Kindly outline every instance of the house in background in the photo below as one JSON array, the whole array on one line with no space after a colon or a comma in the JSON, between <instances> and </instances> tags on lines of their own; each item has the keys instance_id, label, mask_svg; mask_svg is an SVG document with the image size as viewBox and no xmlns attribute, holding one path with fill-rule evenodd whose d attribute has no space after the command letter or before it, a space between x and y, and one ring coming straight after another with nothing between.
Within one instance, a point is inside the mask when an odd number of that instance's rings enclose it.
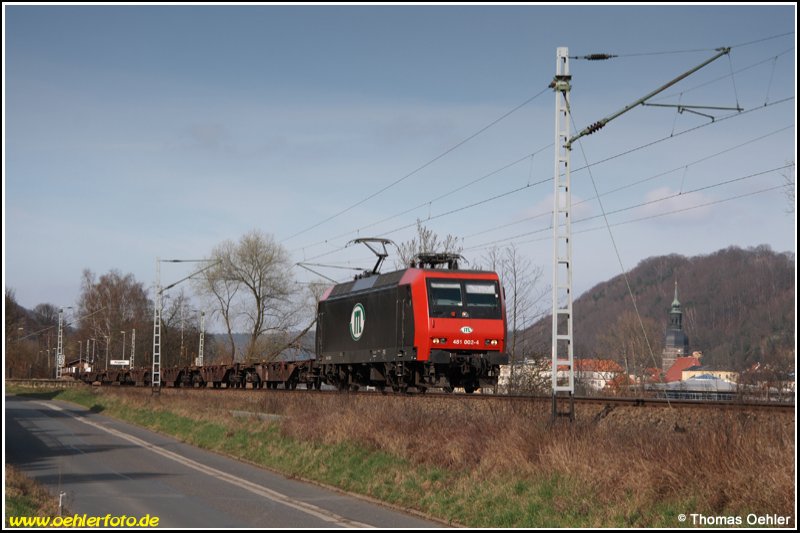
<instances>
[{"instance_id":1,"label":"house in background","mask_svg":"<svg viewBox=\"0 0 800 533\"><path fill-rule=\"evenodd\" d=\"M592 390L597 391L616 389L618 386L620 378L625 376L624 370L617 362L607 359L575 359L575 365L574 370L576 382L582 384L586 387Z\"/></svg>"},{"instance_id":2,"label":"house in background","mask_svg":"<svg viewBox=\"0 0 800 533\"><path fill-rule=\"evenodd\" d=\"M89 360L85 359L77 359L66 362L64 367L62 371L62 375L66 375L73 376L78 373L87 372L92 371L92 365Z\"/></svg>"}]
</instances>

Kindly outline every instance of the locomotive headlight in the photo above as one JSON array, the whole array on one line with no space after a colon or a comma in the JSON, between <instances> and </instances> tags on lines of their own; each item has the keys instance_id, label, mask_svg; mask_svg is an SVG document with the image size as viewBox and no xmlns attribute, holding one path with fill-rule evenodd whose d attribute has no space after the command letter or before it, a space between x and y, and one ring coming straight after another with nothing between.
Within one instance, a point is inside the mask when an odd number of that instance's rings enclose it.
<instances>
[{"instance_id":1,"label":"locomotive headlight","mask_svg":"<svg viewBox=\"0 0 800 533\"><path fill-rule=\"evenodd\" d=\"M433 338L432 341L433 344L445 344L447 341L447 339L445 338Z\"/></svg>"},{"instance_id":2,"label":"locomotive headlight","mask_svg":"<svg viewBox=\"0 0 800 533\"><path fill-rule=\"evenodd\" d=\"M494 339L486 339L485 341L485 345L488 346L496 346L499 344L498 340Z\"/></svg>"}]
</instances>

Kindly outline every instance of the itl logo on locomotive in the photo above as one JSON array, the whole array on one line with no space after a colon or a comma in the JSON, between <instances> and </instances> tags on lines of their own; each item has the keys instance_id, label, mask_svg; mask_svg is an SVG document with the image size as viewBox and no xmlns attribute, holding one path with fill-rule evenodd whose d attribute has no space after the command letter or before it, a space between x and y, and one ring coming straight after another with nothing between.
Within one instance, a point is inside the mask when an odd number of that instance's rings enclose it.
<instances>
[{"instance_id":1,"label":"itl logo on locomotive","mask_svg":"<svg viewBox=\"0 0 800 533\"><path fill-rule=\"evenodd\" d=\"M357 341L360 339L363 333L365 324L365 311L363 306L359 303L357 303L352 310L349 325L349 330L352 338Z\"/></svg>"}]
</instances>

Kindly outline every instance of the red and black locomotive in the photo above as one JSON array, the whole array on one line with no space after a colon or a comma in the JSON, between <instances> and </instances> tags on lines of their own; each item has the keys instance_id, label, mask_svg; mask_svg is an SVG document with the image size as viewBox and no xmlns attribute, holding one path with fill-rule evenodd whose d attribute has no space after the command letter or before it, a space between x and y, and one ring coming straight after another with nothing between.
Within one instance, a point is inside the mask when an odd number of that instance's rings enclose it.
<instances>
[{"instance_id":1,"label":"red and black locomotive","mask_svg":"<svg viewBox=\"0 0 800 533\"><path fill-rule=\"evenodd\" d=\"M506 320L503 293L497 274L493 272L457 269L458 256L446 254L418 255L411 267L386 274L372 273L333 287L324 294L318 306L316 345L317 364L323 381L343 389L361 386L373 386L380 390L389 387L396 391L406 391L412 388L422 393L429 388L442 388L449 391L461 386L469 394L481 387L497 384L500 365L509 363L505 352Z\"/></svg>"}]
</instances>

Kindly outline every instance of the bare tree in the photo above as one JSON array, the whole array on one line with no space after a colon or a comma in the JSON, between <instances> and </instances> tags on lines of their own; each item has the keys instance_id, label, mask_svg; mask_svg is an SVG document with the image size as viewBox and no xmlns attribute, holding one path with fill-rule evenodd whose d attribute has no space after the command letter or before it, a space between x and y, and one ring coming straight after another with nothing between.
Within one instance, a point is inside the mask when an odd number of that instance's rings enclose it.
<instances>
[{"instance_id":1,"label":"bare tree","mask_svg":"<svg viewBox=\"0 0 800 533\"><path fill-rule=\"evenodd\" d=\"M509 355L510 370L509 379L509 391L514 392L522 390L528 391L535 387L541 374L533 355L528 348L524 333L528 326L542 315L541 303L547 294L547 288L540 286L543 274L542 268L534 265L529 259L521 254L515 244L503 249L492 247L482 259L481 263L485 269L498 272L504 289L509 332L506 348ZM518 372L518 365L529 358L532 366L522 373Z\"/></svg>"},{"instance_id":2,"label":"bare tree","mask_svg":"<svg viewBox=\"0 0 800 533\"><path fill-rule=\"evenodd\" d=\"M173 365L181 366L194 364L194 358L190 354L196 355L200 329L199 324L199 312L194 309L189 298L183 289L171 297L165 296L165 308L162 314L162 364L166 366Z\"/></svg>"},{"instance_id":3,"label":"bare tree","mask_svg":"<svg viewBox=\"0 0 800 533\"><path fill-rule=\"evenodd\" d=\"M398 247L398 258L395 262L395 268L400 269L408 267L411 263L413 258L420 253L449 253L460 254L462 250L462 246L458 242L458 238L449 234L443 238L424 226L420 220L417 220L417 235L410 240L400 244Z\"/></svg>"},{"instance_id":4,"label":"bare tree","mask_svg":"<svg viewBox=\"0 0 800 533\"><path fill-rule=\"evenodd\" d=\"M215 247L211 254L211 260L215 262L213 267L203 272L196 282L196 287L199 293L207 296L213 303L213 310L210 318L219 317L224 323L228 339L229 358L232 362L235 358L236 346L233 334L233 330L237 315L237 309L235 305L241 284L233 276L231 265L234 263L235 257L236 243L227 239Z\"/></svg>"},{"instance_id":5,"label":"bare tree","mask_svg":"<svg viewBox=\"0 0 800 533\"><path fill-rule=\"evenodd\" d=\"M272 350L267 357L268 360L276 357L284 350L288 348L301 349L312 349L313 341L306 336L317 323L317 313L319 301L330 284L319 280L308 283L302 284L302 289L298 290L296 294L298 301L296 317L298 324L306 324L302 330L298 331L286 332L281 339L275 339L271 346Z\"/></svg>"},{"instance_id":6,"label":"bare tree","mask_svg":"<svg viewBox=\"0 0 800 533\"><path fill-rule=\"evenodd\" d=\"M47 303L42 303L34 307L33 311L36 322L41 326L41 331L38 337L39 351L32 375L36 377L50 377L53 363L50 358L51 348L56 346L59 308L53 304Z\"/></svg>"},{"instance_id":7,"label":"bare tree","mask_svg":"<svg viewBox=\"0 0 800 533\"><path fill-rule=\"evenodd\" d=\"M118 270L113 270L97 279L93 272L87 269L83 273L81 292L79 299L77 313L79 320L78 336L86 341L93 338L102 345L107 337L109 341L110 358L115 357L116 352L122 353L123 331L129 334L133 328L143 332L152 327L152 303L148 298L142 283L136 281L132 274L122 275Z\"/></svg>"},{"instance_id":8,"label":"bare tree","mask_svg":"<svg viewBox=\"0 0 800 533\"><path fill-rule=\"evenodd\" d=\"M33 311L38 322L49 325L57 325L59 310L55 305L47 303L42 303L34 307Z\"/></svg>"},{"instance_id":9,"label":"bare tree","mask_svg":"<svg viewBox=\"0 0 800 533\"><path fill-rule=\"evenodd\" d=\"M5 309L4 313L5 325L5 344L3 352L5 372L7 377L19 377L23 375L30 355L27 351L22 339L26 322L25 310L17 303L14 290L7 287L5 291Z\"/></svg>"},{"instance_id":10,"label":"bare tree","mask_svg":"<svg viewBox=\"0 0 800 533\"><path fill-rule=\"evenodd\" d=\"M654 320L643 316L641 323L634 311L627 311L618 317L614 324L600 337L599 344L603 352L623 366L627 376L633 375L638 383L643 386L646 378L646 367L658 368L659 360L655 354L656 346L663 346L663 338L664 329Z\"/></svg>"},{"instance_id":11,"label":"bare tree","mask_svg":"<svg viewBox=\"0 0 800 533\"><path fill-rule=\"evenodd\" d=\"M291 265L288 252L269 235L254 230L241 237L237 244L227 240L214 248L211 259L217 262L216 266L205 273L199 286L202 292L216 301L218 313L226 324L232 357L235 353L234 328L241 327L248 332L249 339L245 355L245 359L253 359L269 350L270 339L264 335L275 334L282 335L296 326L301 306L292 290Z\"/></svg>"},{"instance_id":12,"label":"bare tree","mask_svg":"<svg viewBox=\"0 0 800 533\"><path fill-rule=\"evenodd\" d=\"M515 367L525 355L524 350L520 359L520 350L523 346L518 346L518 339L523 336L523 332L528 326L523 317L536 318L540 313L540 305L547 293L546 289L539 286L543 275L542 268L538 266L534 266L529 259L521 255L514 244L504 250L501 264L502 268L501 272L503 284L506 290L506 306L509 323L512 334L509 350L511 369L511 383L515 383Z\"/></svg>"}]
</instances>

